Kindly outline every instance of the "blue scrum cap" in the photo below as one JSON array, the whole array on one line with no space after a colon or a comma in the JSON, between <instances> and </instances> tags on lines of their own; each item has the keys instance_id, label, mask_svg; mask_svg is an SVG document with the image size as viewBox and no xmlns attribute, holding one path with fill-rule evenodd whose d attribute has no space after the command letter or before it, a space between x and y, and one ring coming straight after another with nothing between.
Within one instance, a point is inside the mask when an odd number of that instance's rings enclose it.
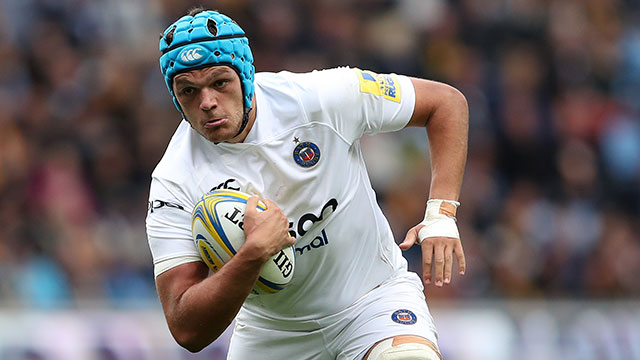
<instances>
[{"instance_id":1,"label":"blue scrum cap","mask_svg":"<svg viewBox=\"0 0 640 360\"><path fill-rule=\"evenodd\" d=\"M213 11L203 11L192 16L184 16L168 27L164 32L159 43L159 49L162 54L160 58L161 70L168 88L178 109L182 112L172 88L173 79L177 74L214 65L228 65L237 72L241 80L244 99L245 112L251 107L251 102L254 91L254 73L253 58L246 35L239 25L226 15Z\"/></svg>"}]
</instances>

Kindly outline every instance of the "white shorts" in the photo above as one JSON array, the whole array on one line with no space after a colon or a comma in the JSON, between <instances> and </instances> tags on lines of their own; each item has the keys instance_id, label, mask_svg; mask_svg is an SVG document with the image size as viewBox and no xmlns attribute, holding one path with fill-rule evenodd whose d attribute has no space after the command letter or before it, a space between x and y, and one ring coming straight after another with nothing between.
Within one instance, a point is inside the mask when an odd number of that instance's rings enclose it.
<instances>
[{"instance_id":1,"label":"white shorts","mask_svg":"<svg viewBox=\"0 0 640 360\"><path fill-rule=\"evenodd\" d=\"M336 314L318 320L284 325L278 328L274 324L264 325L254 322L244 316L238 318L230 344L228 360L262 359L267 360L348 360L361 359L371 346L380 340L399 335L414 335L426 338L437 347L437 333L424 296L421 280L415 273L405 272L386 281L362 297L346 309ZM278 330L284 327L288 330Z\"/></svg>"}]
</instances>

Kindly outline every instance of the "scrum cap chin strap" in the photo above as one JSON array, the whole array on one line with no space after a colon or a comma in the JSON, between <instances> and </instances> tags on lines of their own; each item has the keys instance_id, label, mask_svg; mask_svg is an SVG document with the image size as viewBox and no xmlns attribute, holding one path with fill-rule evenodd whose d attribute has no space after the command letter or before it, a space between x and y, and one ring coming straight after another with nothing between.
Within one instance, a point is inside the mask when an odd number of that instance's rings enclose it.
<instances>
[{"instance_id":1,"label":"scrum cap chin strap","mask_svg":"<svg viewBox=\"0 0 640 360\"><path fill-rule=\"evenodd\" d=\"M235 137L241 134L245 129L248 123L249 118L249 114L251 110L250 106L249 108L245 108L245 109L242 122L239 130L234 137Z\"/></svg>"}]
</instances>

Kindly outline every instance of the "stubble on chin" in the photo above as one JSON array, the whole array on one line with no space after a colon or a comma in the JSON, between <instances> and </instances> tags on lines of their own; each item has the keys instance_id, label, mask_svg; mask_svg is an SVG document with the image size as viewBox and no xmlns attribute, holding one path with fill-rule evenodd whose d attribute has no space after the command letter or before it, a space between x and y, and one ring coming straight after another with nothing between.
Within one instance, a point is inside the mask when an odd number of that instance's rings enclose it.
<instances>
[{"instance_id":1,"label":"stubble on chin","mask_svg":"<svg viewBox=\"0 0 640 360\"><path fill-rule=\"evenodd\" d=\"M225 127L224 128L220 128L209 130L202 128L198 129L197 132L207 140L215 144L223 142L228 142L234 138L235 138L237 133L239 129L240 124L234 124L233 129Z\"/></svg>"}]
</instances>

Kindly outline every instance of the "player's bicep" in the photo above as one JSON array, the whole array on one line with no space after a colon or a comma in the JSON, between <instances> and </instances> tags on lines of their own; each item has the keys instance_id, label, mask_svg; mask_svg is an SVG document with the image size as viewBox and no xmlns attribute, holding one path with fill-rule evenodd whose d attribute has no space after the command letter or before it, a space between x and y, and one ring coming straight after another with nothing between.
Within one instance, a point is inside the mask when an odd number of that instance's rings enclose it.
<instances>
[{"instance_id":1,"label":"player's bicep","mask_svg":"<svg viewBox=\"0 0 640 360\"><path fill-rule=\"evenodd\" d=\"M180 299L184 293L191 287L205 279L209 273L208 267L201 261L188 262L172 268L164 272L156 277L156 285L158 294L164 310L169 319Z\"/></svg>"},{"instance_id":2,"label":"player's bicep","mask_svg":"<svg viewBox=\"0 0 640 360\"><path fill-rule=\"evenodd\" d=\"M405 126L426 126L428 120L439 107L445 107L457 102L459 98L465 98L458 90L451 86L446 84L434 81L416 78L410 78L415 90L415 107L409 123Z\"/></svg>"}]
</instances>

